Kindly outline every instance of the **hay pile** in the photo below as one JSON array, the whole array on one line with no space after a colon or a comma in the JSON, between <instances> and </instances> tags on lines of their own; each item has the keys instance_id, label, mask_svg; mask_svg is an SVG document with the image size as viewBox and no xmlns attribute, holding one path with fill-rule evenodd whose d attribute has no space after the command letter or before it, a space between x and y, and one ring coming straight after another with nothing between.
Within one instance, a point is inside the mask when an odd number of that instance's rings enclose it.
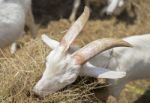
<instances>
[{"instance_id":1,"label":"hay pile","mask_svg":"<svg viewBox=\"0 0 150 103\"><path fill-rule=\"evenodd\" d=\"M87 78L80 78L77 82L72 85L66 87L65 89L58 92L50 95L44 99L34 98L31 94L32 89L35 84L41 76L45 66L45 58L50 50L40 39L40 34L44 33L48 33L50 37L55 39L60 40L63 35L64 35L71 24L66 20L61 20L57 21L52 21L48 24L47 28L39 28L39 36L34 40L30 39L29 35L24 37L24 38L19 40L23 45L21 49L17 51L16 55L11 55L8 48L0 50L0 79L1 77L0 86L0 102L5 103L47 103L51 102L60 103L77 103L90 102L101 103L95 96L94 89L103 87L103 85L98 85L97 80L92 80L89 82ZM145 1L138 0L134 0L139 13L138 16L141 19L135 20L134 24L127 25L125 22L120 22L116 24L116 18L112 18L107 20L91 19L75 42L76 43L82 46L89 42L98 38L107 37L123 37L135 34L142 34L150 32L150 13L149 15L150 10L149 6L150 4L150 0L143 0ZM130 102L136 100L139 96L143 94L146 89L149 88L150 84L148 81L143 81L141 84L146 84L141 87L140 82L133 83L125 89L126 93L130 93ZM132 86L139 88L143 89L139 92L137 91L141 89L132 88Z\"/></svg>"}]
</instances>

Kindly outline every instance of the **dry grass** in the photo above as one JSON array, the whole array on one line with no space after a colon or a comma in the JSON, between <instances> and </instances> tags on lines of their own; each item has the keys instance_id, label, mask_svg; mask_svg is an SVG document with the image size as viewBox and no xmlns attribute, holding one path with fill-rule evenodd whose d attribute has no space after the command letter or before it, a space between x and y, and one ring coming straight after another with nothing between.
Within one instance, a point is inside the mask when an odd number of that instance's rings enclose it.
<instances>
[{"instance_id":1,"label":"dry grass","mask_svg":"<svg viewBox=\"0 0 150 103\"><path fill-rule=\"evenodd\" d=\"M94 89L104 87L98 84L95 79L89 82L87 78L81 78L74 84L66 87L65 89L58 92L50 95L43 99L34 98L34 97L30 95L33 87L40 77L41 76L45 66L45 58L50 50L46 45L41 42L40 36L34 40L30 40L28 35L19 41L23 44L22 49L18 50L15 55L10 55L8 48L0 50L0 79L1 77L0 86L0 102L5 103L49 103L53 102L58 103L76 103L91 102L100 103L100 101L96 98L94 93ZM150 14L148 14L150 11L149 7L150 1L148 0L143 1L139 0L133 0L137 2L136 5L138 7L140 19L136 20L135 24L130 25L126 25L126 23L122 22L115 24L116 20L117 19L113 18L108 20L93 20L89 21L81 34L75 42L80 45L84 45L89 42L98 38L107 37L123 37L135 34L142 34L150 32ZM58 21L51 21L47 28L40 28L39 33L40 34L44 33L48 33L50 37L59 40L66 32L70 25L70 23L66 20L62 20ZM149 88L150 84L149 81L137 81L136 83L132 83L128 85L124 92L130 100L128 101L132 102L136 100L139 96L143 94L145 90Z\"/></svg>"}]
</instances>

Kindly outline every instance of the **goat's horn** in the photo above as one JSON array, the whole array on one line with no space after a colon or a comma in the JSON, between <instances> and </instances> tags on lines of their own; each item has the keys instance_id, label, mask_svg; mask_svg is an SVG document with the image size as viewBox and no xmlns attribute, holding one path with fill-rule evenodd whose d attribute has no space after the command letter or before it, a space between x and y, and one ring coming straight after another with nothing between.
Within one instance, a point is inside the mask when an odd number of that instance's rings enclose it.
<instances>
[{"instance_id":1,"label":"goat's horn","mask_svg":"<svg viewBox=\"0 0 150 103\"><path fill-rule=\"evenodd\" d=\"M77 51L73 54L72 55L75 60L76 64L82 64L84 63L93 57L102 52L106 50L110 49L114 47L131 47L131 45L125 41L119 39L106 38L102 39L96 40L88 44L82 48Z\"/></svg>"},{"instance_id":2,"label":"goat's horn","mask_svg":"<svg viewBox=\"0 0 150 103\"><path fill-rule=\"evenodd\" d=\"M90 11L88 7L86 7L85 6L84 11L82 14L75 22L68 31L61 41L60 46L61 44L64 48L65 46L65 51L67 51L69 47L72 43L83 28L86 23L88 20L90 13Z\"/></svg>"}]
</instances>

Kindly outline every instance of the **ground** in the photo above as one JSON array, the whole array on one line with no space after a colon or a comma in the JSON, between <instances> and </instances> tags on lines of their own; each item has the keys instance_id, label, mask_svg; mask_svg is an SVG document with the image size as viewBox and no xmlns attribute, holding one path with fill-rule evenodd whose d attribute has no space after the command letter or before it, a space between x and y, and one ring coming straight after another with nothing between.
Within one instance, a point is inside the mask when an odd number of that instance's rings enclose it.
<instances>
[{"instance_id":1,"label":"ground","mask_svg":"<svg viewBox=\"0 0 150 103\"><path fill-rule=\"evenodd\" d=\"M39 79L44 69L45 65L45 58L50 50L41 40L40 35L44 33L48 34L52 39L60 40L67 31L71 24L67 19L71 10L67 7L64 12L69 11L65 14L62 9L59 9L57 3L61 0L55 0L55 2L49 2L53 6L49 6L47 10L42 8L47 7L48 4L46 3L39 7L38 2L33 0L35 4L33 4L33 10L36 20L36 22L39 28L38 35L36 39L31 39L29 35L25 36L18 41L21 45L21 49L19 49L14 55L10 55L9 48L7 48L0 50L0 79L1 77L0 85L1 89L0 90L0 102L5 103L50 103L48 102L57 103L90 103L88 102L95 103L100 103L102 99L99 99L99 96L95 96L95 91L101 92L100 97L103 97L103 93L107 87L107 85L101 81L99 84L96 79L84 77L79 77L77 81L72 85L67 86L66 88L43 99L40 99L32 96L32 89L35 84ZM146 0L142 2L139 0L132 0L135 2L136 12L136 17L132 18L128 17L128 13L124 12L121 16L117 17L101 17L98 10L94 7L100 8L96 3L91 4L92 13L90 19L83 30L75 41L74 43L82 46L86 44L91 41L101 38L106 37L120 38L132 35L150 33L150 14L148 14L150 11L149 7L150 1ZM139 81L133 82L126 85L126 87L121 94L120 103L126 103L127 101L130 103L150 103L150 80L141 80ZM63 5L60 3L60 7L64 8L64 6L73 2L68 2ZM79 15L81 13L83 8L84 3L79 11ZM114 103L113 99L108 102L110 103ZM54 9L60 11L58 12L54 11ZM42 12L38 13L39 9ZM31 34L28 31L27 34Z\"/></svg>"}]
</instances>

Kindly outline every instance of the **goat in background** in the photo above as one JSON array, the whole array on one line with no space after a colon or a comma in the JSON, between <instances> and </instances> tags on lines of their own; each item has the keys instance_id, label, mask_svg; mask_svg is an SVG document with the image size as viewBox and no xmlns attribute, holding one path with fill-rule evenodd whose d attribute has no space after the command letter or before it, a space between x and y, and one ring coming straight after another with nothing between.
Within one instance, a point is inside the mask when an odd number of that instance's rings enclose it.
<instances>
[{"instance_id":1,"label":"goat in background","mask_svg":"<svg viewBox=\"0 0 150 103\"><path fill-rule=\"evenodd\" d=\"M16 45L15 41L20 37L22 36L24 32L24 28L25 24L28 26L31 31L32 37L35 38L36 34L36 30L34 20L32 13L31 2L31 0L1 0L0 3L0 48L6 47L12 43L13 43L11 49L11 53L14 53L16 50Z\"/></svg>"},{"instance_id":2,"label":"goat in background","mask_svg":"<svg viewBox=\"0 0 150 103\"><path fill-rule=\"evenodd\" d=\"M120 14L121 14L126 8L129 13L131 9L131 4L130 0L103 0L100 2L107 2L107 6L104 7L101 12L100 15L105 15L103 14L110 15L115 15L116 16ZM74 0L73 8L71 14L69 18L69 19L72 23L75 19L77 12L78 9L81 3L81 0ZM85 5L90 6L90 2L93 0L85 0ZM130 13L131 16L134 16L132 15L134 14Z\"/></svg>"}]
</instances>

